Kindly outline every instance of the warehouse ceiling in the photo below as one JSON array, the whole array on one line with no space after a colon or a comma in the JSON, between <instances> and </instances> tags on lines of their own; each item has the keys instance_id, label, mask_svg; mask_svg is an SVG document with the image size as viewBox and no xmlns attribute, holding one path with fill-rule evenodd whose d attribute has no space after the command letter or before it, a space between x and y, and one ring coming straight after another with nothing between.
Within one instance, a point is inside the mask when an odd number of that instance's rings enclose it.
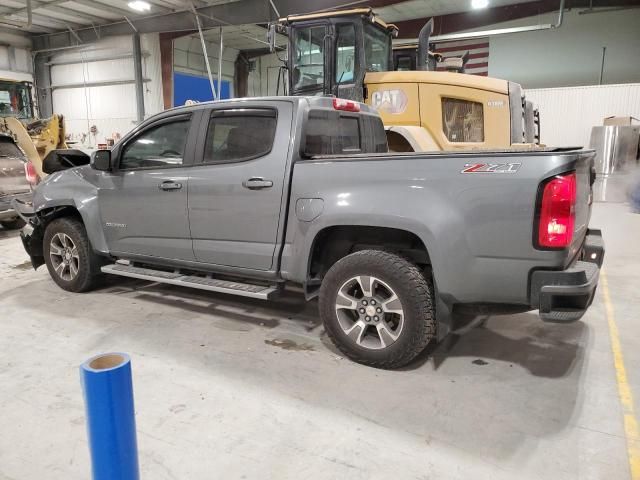
<instances>
[{"instance_id":1,"label":"warehouse ceiling","mask_svg":"<svg viewBox=\"0 0 640 480\"><path fill-rule=\"evenodd\" d=\"M559 8L559 0L489 0L488 8L477 10L471 9L471 0L311 0L303 1L297 0L147 0L143 2L128 0L2 0L0 7L0 27L7 26L35 35L34 49L53 49L93 42L102 36L130 34L133 30L140 33L159 32L192 32L195 27L193 8L198 11L204 30L223 25L230 35L230 46L241 49L263 48L263 32L250 24L262 24L277 16L276 9L281 16L297 13L307 13L345 6L372 6L383 19L390 22L409 23L403 29L414 36L410 23L413 19L420 19L416 27L421 25L426 17L449 18L448 29L464 26L465 22L488 24L511 19L500 14L520 9L523 16L534 15ZM566 0L566 8L610 7L624 5L637 5L638 0ZM147 3L148 9L144 11L137 11L131 7L131 3ZM468 17L460 21L459 14ZM438 30L442 34L442 21ZM230 27L242 25L239 29Z\"/></svg>"},{"instance_id":2,"label":"warehouse ceiling","mask_svg":"<svg viewBox=\"0 0 640 480\"><path fill-rule=\"evenodd\" d=\"M455 13L470 11L470 0L409 0L374 9L378 15L387 22L397 22L411 19L445 15ZM521 0L490 0L489 4L492 8L523 3L526 3Z\"/></svg>"},{"instance_id":3,"label":"warehouse ceiling","mask_svg":"<svg viewBox=\"0 0 640 480\"><path fill-rule=\"evenodd\" d=\"M0 10L0 24L14 27L33 34L51 33L100 26L129 19L134 21L144 18L188 11L192 5L197 8L234 3L238 3L237 8L243 8L239 5L246 2L242 0L145 0L150 9L143 11L137 11L129 7L131 0L31 0L31 21L28 14L27 0L3 0ZM435 16L470 10L470 0L380 0L351 2L337 0L317 0L306 2L291 0L275 0L274 4L282 15L339 7L341 4L359 6L373 5L382 17L389 21L398 21L429 16ZM491 7L525 3L521 0L490 0Z\"/></svg>"},{"instance_id":4,"label":"warehouse ceiling","mask_svg":"<svg viewBox=\"0 0 640 480\"><path fill-rule=\"evenodd\" d=\"M3 0L0 9L0 24L18 27L22 30L32 33L44 33L102 25L120 21L126 18L134 20L139 18L165 14L191 9L191 2L187 0L145 0L149 5L149 11L137 11L129 7L130 0L31 0L32 12L32 24L28 25L28 12L26 0ZM192 3L197 7L230 3L239 0L197 0Z\"/></svg>"}]
</instances>

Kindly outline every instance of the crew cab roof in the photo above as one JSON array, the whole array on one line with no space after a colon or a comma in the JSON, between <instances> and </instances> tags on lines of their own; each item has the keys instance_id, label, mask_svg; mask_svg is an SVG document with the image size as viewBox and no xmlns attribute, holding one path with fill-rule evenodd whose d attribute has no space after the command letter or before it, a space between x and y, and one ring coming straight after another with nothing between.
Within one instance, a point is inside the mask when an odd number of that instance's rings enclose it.
<instances>
[{"instance_id":1,"label":"crew cab roof","mask_svg":"<svg viewBox=\"0 0 640 480\"><path fill-rule=\"evenodd\" d=\"M256 103L265 103L265 105L271 105L276 102L288 102L297 105L304 103L307 108L325 108L332 107L333 97L329 96L262 96L260 97L247 97L219 100L196 103L190 105L180 106L165 110L147 119L160 118L196 111L213 107L221 107L242 108L244 104L251 103L254 108ZM367 114L377 114L377 111L364 103L360 103L360 112Z\"/></svg>"}]
</instances>

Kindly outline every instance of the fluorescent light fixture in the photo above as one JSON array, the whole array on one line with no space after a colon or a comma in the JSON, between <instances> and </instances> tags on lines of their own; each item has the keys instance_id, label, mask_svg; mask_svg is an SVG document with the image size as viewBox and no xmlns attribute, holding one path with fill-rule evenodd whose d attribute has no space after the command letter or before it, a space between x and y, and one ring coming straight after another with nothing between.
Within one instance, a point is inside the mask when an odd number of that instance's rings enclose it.
<instances>
[{"instance_id":1,"label":"fluorescent light fixture","mask_svg":"<svg viewBox=\"0 0 640 480\"><path fill-rule=\"evenodd\" d=\"M141 12L149 11L151 7L151 6L148 2L141 0L139 0L129 1L128 6L129 8L136 11Z\"/></svg>"},{"instance_id":2,"label":"fluorescent light fixture","mask_svg":"<svg viewBox=\"0 0 640 480\"><path fill-rule=\"evenodd\" d=\"M489 0L471 0L471 5L473 9L480 9L485 8L489 5ZM136 3L138 2L134 2L132 3Z\"/></svg>"}]
</instances>

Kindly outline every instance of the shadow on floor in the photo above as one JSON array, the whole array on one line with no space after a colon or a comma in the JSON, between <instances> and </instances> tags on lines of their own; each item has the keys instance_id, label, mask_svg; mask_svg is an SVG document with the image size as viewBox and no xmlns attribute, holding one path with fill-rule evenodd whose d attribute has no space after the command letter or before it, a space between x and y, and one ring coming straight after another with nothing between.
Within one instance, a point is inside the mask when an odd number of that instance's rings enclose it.
<instances>
[{"instance_id":1,"label":"shadow on floor","mask_svg":"<svg viewBox=\"0 0 640 480\"><path fill-rule=\"evenodd\" d=\"M499 361L524 367L535 377L559 378L567 375L575 365L581 353L581 345L584 341L585 325L581 321L565 325L543 323L535 312L528 312L519 314L490 317L477 317L450 335L440 344L432 344L413 362L402 370L417 370L432 359L435 370L452 357L468 357L478 360L476 364L482 366L488 361ZM271 329L279 326L284 318L308 332L313 332L324 345L335 354L340 354L324 334L317 311L317 301L306 302L300 292L286 291L276 300L266 302L262 300L200 291L188 288L115 277L102 292L114 294L126 294L132 298L182 309L202 315L219 315L229 320Z\"/></svg>"},{"instance_id":2,"label":"shadow on floor","mask_svg":"<svg viewBox=\"0 0 640 480\"><path fill-rule=\"evenodd\" d=\"M60 294L60 290L47 278L31 282L9 292L13 303L28 305L29 310L45 310L63 324L75 317L99 326L90 344L92 350L118 347L125 337L136 338L139 351L191 364L201 371L212 370L260 388L267 388L333 414L354 416L383 427L429 440L434 439L482 458L509 458L531 450L541 438L565 432L581 401L579 393L589 330L583 323L564 325L544 324L534 312L481 319L452 335L439 345L428 348L414 363L401 371L384 371L362 366L336 355L328 355L321 343L334 353L319 322L316 302L305 302L300 292L287 292L278 300L271 302L115 277L101 290L86 295ZM227 330L247 331L264 328L264 338L279 344L247 353L246 342L257 343L255 334L246 339L208 328L221 325ZM317 348L283 350L280 345L293 333ZM127 311L133 312L126 318L112 318ZM34 298L34 288L41 292Z\"/></svg>"},{"instance_id":3,"label":"shadow on floor","mask_svg":"<svg viewBox=\"0 0 640 480\"><path fill-rule=\"evenodd\" d=\"M586 328L582 321L568 324L552 324L542 322L534 311L520 314L489 317L479 317L461 331L454 331L438 345L430 345L407 369L418 368L431 359L436 370L449 359L455 357L468 357L474 359L475 365L484 366L489 361L499 361L524 367L533 375L538 377L557 378L564 377L570 373L583 353L583 346L585 342Z\"/></svg>"}]
</instances>

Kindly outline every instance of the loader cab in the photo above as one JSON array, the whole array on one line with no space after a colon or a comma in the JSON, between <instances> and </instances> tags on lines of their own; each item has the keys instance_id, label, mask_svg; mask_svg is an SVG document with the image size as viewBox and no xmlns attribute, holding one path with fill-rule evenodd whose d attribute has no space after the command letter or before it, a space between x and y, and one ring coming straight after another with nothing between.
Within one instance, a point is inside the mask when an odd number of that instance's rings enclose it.
<instances>
[{"instance_id":1,"label":"loader cab","mask_svg":"<svg viewBox=\"0 0 640 480\"><path fill-rule=\"evenodd\" d=\"M362 102L365 98L364 85L364 77L367 72L380 72L392 70L392 37L397 35L397 27L387 24L376 18L371 9L367 8L304 15L293 15L279 20L276 27L278 32L287 34L289 39L287 65L290 95L334 95L338 97Z\"/></svg>"},{"instance_id":2,"label":"loader cab","mask_svg":"<svg viewBox=\"0 0 640 480\"><path fill-rule=\"evenodd\" d=\"M0 78L0 117L13 117L22 120L30 120L34 118L34 107L32 99L32 83L24 81L5 80Z\"/></svg>"}]
</instances>

